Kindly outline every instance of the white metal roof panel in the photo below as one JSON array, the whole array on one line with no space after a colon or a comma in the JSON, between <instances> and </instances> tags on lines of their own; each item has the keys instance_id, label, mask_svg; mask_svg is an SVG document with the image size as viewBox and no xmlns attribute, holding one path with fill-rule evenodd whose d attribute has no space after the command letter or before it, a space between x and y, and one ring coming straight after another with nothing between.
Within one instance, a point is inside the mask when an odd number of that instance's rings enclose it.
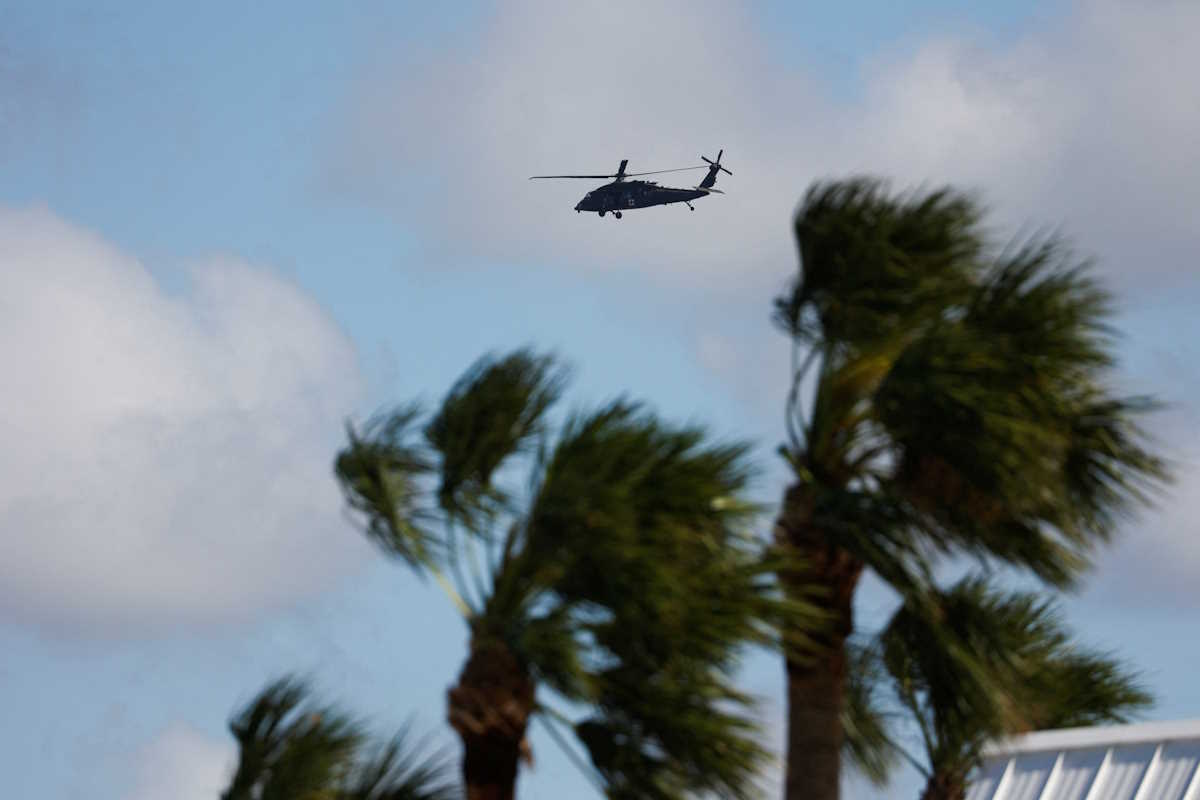
<instances>
[{"instance_id":1,"label":"white metal roof panel","mask_svg":"<svg viewBox=\"0 0 1200 800\"><path fill-rule=\"evenodd\" d=\"M1187 742L1171 742L1166 744L1161 753L1154 772L1146 777L1147 791L1145 797L1157 800L1182 800L1200 764L1200 740Z\"/></svg>"},{"instance_id":2,"label":"white metal roof panel","mask_svg":"<svg viewBox=\"0 0 1200 800\"><path fill-rule=\"evenodd\" d=\"M1063 752L1059 770L1047 787L1047 797L1052 797L1058 800L1085 800L1098 771L1107 753L1107 748L1089 748L1073 751Z\"/></svg>"},{"instance_id":3,"label":"white metal roof panel","mask_svg":"<svg viewBox=\"0 0 1200 800\"><path fill-rule=\"evenodd\" d=\"M968 788L967 800L1200 800L1200 720L1038 732L995 743L986 749L984 762Z\"/></svg>"},{"instance_id":4,"label":"white metal roof panel","mask_svg":"<svg viewBox=\"0 0 1200 800\"><path fill-rule=\"evenodd\" d=\"M990 800L994 795L996 789L1008 766L1009 761L1005 759L996 759L984 765L984 766L968 788L965 800Z\"/></svg>"},{"instance_id":5,"label":"white metal roof panel","mask_svg":"<svg viewBox=\"0 0 1200 800\"><path fill-rule=\"evenodd\" d=\"M1156 749L1153 743L1122 746L1110 749L1107 762L1102 766L1097 778L1095 790L1089 795L1089 800L1133 800L1138 791L1143 777Z\"/></svg>"},{"instance_id":6,"label":"white metal roof panel","mask_svg":"<svg viewBox=\"0 0 1200 800\"><path fill-rule=\"evenodd\" d=\"M1004 797L1013 800L1039 800L1050 773L1057 760L1057 754L1052 752L1040 752L1018 756L1014 761L1005 789Z\"/></svg>"}]
</instances>

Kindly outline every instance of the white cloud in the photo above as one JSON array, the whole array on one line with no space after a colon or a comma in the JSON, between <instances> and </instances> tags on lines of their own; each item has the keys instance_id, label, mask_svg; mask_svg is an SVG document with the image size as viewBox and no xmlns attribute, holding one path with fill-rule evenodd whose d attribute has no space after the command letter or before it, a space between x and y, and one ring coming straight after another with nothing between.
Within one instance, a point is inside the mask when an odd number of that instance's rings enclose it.
<instances>
[{"instance_id":1,"label":"white cloud","mask_svg":"<svg viewBox=\"0 0 1200 800\"><path fill-rule=\"evenodd\" d=\"M214 800L225 787L235 765L236 751L232 741L216 741L193 727L180 723L174 723L168 727L135 756L136 783L133 791L125 800Z\"/></svg>"},{"instance_id":2,"label":"white cloud","mask_svg":"<svg viewBox=\"0 0 1200 800\"><path fill-rule=\"evenodd\" d=\"M168 293L139 262L46 211L0 211L0 359L6 386L0 396L0 607L7 619L92 631L149 629L174 623L227 619L309 594L356 563L362 546L337 515L341 503L329 469L345 416L354 410L362 385L354 349L323 311L299 289L268 272L233 261L210 261L193 268L186 292Z\"/></svg>"},{"instance_id":3,"label":"white cloud","mask_svg":"<svg viewBox=\"0 0 1200 800\"><path fill-rule=\"evenodd\" d=\"M1014 45L999 47L962 39L927 42L909 57L875 67L863 107L848 114L848 127L857 127L860 135L847 137L861 167L884 170L906 181L948 180L981 188L1004 220L1020 225L1058 225L1121 276L1135 275L1138 282L1167 275L1196 277L1192 260L1200 237L1192 211L1200 200L1200 160L1195 157L1195 142L1200 140L1200 106L1181 78L1200 71L1200 56L1187 32L1200 29L1200 6L1181 0L1148 3L1123 0L1093 0L1074 4L1072 13L1056 27L1032 33Z\"/></svg>"}]
</instances>

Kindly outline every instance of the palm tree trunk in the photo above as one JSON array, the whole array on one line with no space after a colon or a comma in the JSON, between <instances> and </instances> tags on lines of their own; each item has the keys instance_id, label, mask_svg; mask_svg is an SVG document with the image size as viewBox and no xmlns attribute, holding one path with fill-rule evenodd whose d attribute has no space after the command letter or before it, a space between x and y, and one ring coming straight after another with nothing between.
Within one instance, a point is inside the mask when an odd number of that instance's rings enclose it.
<instances>
[{"instance_id":1,"label":"palm tree trunk","mask_svg":"<svg viewBox=\"0 0 1200 800\"><path fill-rule=\"evenodd\" d=\"M477 641L473 636L470 656L461 673L457 685L448 691L448 721L458 733L463 744L462 770L467 800L513 800L526 729L534 705L534 686L532 680L506 646L493 640Z\"/></svg>"},{"instance_id":2,"label":"palm tree trunk","mask_svg":"<svg viewBox=\"0 0 1200 800\"><path fill-rule=\"evenodd\" d=\"M846 675L845 643L853 628L852 606L853 596L864 565L845 551L832 546L811 524L813 505L812 488L806 485L795 485L788 490L783 512L777 524L776 535L779 541L788 543L805 564L801 571L782 576L784 585L798 594L813 586L823 591L816 596L805 594L805 599L820 606L829 614L831 622L816 639L820 650L814 655L787 658L786 666L788 713L785 800L838 800L840 790L841 752L843 741L842 713Z\"/></svg>"},{"instance_id":3,"label":"palm tree trunk","mask_svg":"<svg viewBox=\"0 0 1200 800\"><path fill-rule=\"evenodd\" d=\"M929 778L920 800L964 800L966 792L966 781L961 775L943 772L934 772Z\"/></svg>"}]
</instances>

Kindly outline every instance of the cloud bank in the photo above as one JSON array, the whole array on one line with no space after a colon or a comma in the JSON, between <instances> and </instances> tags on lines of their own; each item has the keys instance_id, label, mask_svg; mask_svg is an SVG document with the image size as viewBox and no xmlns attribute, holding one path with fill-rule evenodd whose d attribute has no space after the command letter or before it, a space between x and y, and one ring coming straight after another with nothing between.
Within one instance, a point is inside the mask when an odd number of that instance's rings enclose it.
<instances>
[{"instance_id":1,"label":"cloud bank","mask_svg":"<svg viewBox=\"0 0 1200 800\"><path fill-rule=\"evenodd\" d=\"M73 630L143 632L171 624L233 619L308 595L357 564L362 548L344 529L330 466L344 418L361 398L362 382L352 345L320 308L296 287L269 272L234 261L212 260L192 268L186 292L168 293L141 263L45 210L0 210L0 360L5 372L0 411L0 610L6 619Z\"/></svg>"}]
</instances>

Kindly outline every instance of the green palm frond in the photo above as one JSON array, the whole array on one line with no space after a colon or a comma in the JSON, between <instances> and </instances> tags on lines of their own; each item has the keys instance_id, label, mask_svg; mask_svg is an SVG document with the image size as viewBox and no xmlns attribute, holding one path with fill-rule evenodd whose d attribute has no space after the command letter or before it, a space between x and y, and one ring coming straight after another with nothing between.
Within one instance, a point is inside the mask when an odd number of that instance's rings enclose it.
<instances>
[{"instance_id":1,"label":"green palm frond","mask_svg":"<svg viewBox=\"0 0 1200 800\"><path fill-rule=\"evenodd\" d=\"M239 746L239 762L230 786L222 796L224 800L284 800L332 798L336 789L349 773L354 755L365 739L358 723L330 708L307 706L308 687L301 682L287 677L270 685L230 721L230 728Z\"/></svg>"},{"instance_id":2,"label":"green palm frond","mask_svg":"<svg viewBox=\"0 0 1200 800\"><path fill-rule=\"evenodd\" d=\"M633 403L619 402L570 420L548 461L528 518L524 552L539 581L560 600L579 609L581 626L592 646L581 656L594 713L577 729L613 796L674 797L711 790L744 797L764 756L748 714L753 704L733 688L731 674L740 648L747 642L777 643L781 618L788 617L801 632L816 613L799 601L780 598L771 573L778 567L741 530L757 509L739 500L750 477L742 443L709 444L702 429L668 426Z\"/></svg>"},{"instance_id":3,"label":"green palm frond","mask_svg":"<svg viewBox=\"0 0 1200 800\"><path fill-rule=\"evenodd\" d=\"M1082 649L1074 643L1056 607L1044 598L1026 592L1006 592L990 587L983 578L969 577L923 601L912 600L899 609L880 636L882 661L900 698L926 736L926 755L931 771L965 775L988 740L1018 732L1126 719L1129 713L1147 706L1151 699L1131 673L1111 656Z\"/></svg>"},{"instance_id":4,"label":"green palm frond","mask_svg":"<svg viewBox=\"0 0 1200 800\"><path fill-rule=\"evenodd\" d=\"M1149 453L1135 419L1151 405L1109 397L1102 388L1105 371L1111 366L1108 297L1056 239L1024 245L993 267L961 314L939 324L904 350L874 397L880 421L897 448L897 480L932 519L932 528L944 535L943 542L1023 566L1055 585L1067 584L1087 564L1091 547L1109 537L1116 517L1149 498L1149 489L1166 479L1164 464Z\"/></svg>"},{"instance_id":5,"label":"green palm frond","mask_svg":"<svg viewBox=\"0 0 1200 800\"><path fill-rule=\"evenodd\" d=\"M363 759L345 788L339 795L338 800L457 800L463 796L448 761L442 753L427 753L425 747L413 742L410 727L406 726L390 740L378 748L374 754Z\"/></svg>"},{"instance_id":6,"label":"green palm frond","mask_svg":"<svg viewBox=\"0 0 1200 800\"><path fill-rule=\"evenodd\" d=\"M881 696L886 691L888 678L875 647L857 642L850 642L847 648L846 694L842 710L842 723L844 739L843 753L857 771L878 786L885 786L902 752L895 740L895 735Z\"/></svg>"},{"instance_id":7,"label":"green palm frond","mask_svg":"<svg viewBox=\"0 0 1200 800\"><path fill-rule=\"evenodd\" d=\"M666 660L653 659L655 663L621 664L597 676L601 688L595 702L596 713L575 727L595 766L607 783L609 797L642 797L675 800L710 793L726 797L745 798L758 796L754 784L767 754L760 744L756 725L745 713L751 701L715 674L686 659Z\"/></svg>"},{"instance_id":8,"label":"green palm frond","mask_svg":"<svg viewBox=\"0 0 1200 800\"><path fill-rule=\"evenodd\" d=\"M379 416L370 421L360 434L352 425L347 425L349 444L336 458L335 471L348 506L359 514L368 537L389 553L400 558L414 568L420 568L440 558L440 541L431 528L437 520L427 501L427 483L434 470L433 460L415 437L421 410L415 404L401 407L391 414Z\"/></svg>"},{"instance_id":9,"label":"green palm frond","mask_svg":"<svg viewBox=\"0 0 1200 800\"><path fill-rule=\"evenodd\" d=\"M423 755L420 747L412 745L407 727L373 755L363 754L368 741L362 724L331 707L313 706L309 700L310 691L304 682L288 677L270 684L230 720L230 728L239 746L238 766L222 800L453 800L461 796L449 778L445 759L439 755Z\"/></svg>"},{"instance_id":10,"label":"green palm frond","mask_svg":"<svg viewBox=\"0 0 1200 800\"><path fill-rule=\"evenodd\" d=\"M1152 452L1149 437L1133 421L1162 407L1156 400L1144 397L1113 398L1094 390L1079 392L1063 463L1063 482L1066 490L1061 503L1073 511L1073 525L1107 538L1121 518L1137 505L1149 505L1171 478L1166 462Z\"/></svg>"},{"instance_id":11,"label":"green palm frond","mask_svg":"<svg viewBox=\"0 0 1200 800\"><path fill-rule=\"evenodd\" d=\"M897 198L889 194L886 183L868 177L815 184L808 192L796 217L795 229L802 269L793 285L775 303L774 321L794 338L810 342L828 341L855 347L895 336L897 332L967 295L981 252L980 207L969 197L944 189Z\"/></svg>"},{"instance_id":12,"label":"green palm frond","mask_svg":"<svg viewBox=\"0 0 1200 800\"><path fill-rule=\"evenodd\" d=\"M525 548L539 564L558 563L573 569L554 582L554 589L579 600L607 602L616 596L606 581L620 579L608 565L639 563L647 569L667 567L639 557L643 551L665 556L676 552L715 553L734 541L732 529L754 510L739 500L749 478L745 444L707 445L703 429L669 427L634 404L621 401L588 415L577 415L568 422L548 462L527 519Z\"/></svg>"},{"instance_id":13,"label":"green palm frond","mask_svg":"<svg viewBox=\"0 0 1200 800\"><path fill-rule=\"evenodd\" d=\"M1153 702L1153 697L1143 686L1138 677L1109 654L1076 651L1070 649L1049 661L1028 683L1023 706L1026 712L1025 728L1029 730L1055 729L1130 722L1133 712L1147 709Z\"/></svg>"},{"instance_id":14,"label":"green palm frond","mask_svg":"<svg viewBox=\"0 0 1200 800\"><path fill-rule=\"evenodd\" d=\"M451 517L469 522L505 499L492 483L492 476L505 460L518 453L544 431L543 416L559 398L566 383L566 372L552 357L521 350L501 358L487 356L476 362L449 392L436 416L430 421L425 431L429 445L440 454L441 480L437 496L442 510Z\"/></svg>"}]
</instances>

